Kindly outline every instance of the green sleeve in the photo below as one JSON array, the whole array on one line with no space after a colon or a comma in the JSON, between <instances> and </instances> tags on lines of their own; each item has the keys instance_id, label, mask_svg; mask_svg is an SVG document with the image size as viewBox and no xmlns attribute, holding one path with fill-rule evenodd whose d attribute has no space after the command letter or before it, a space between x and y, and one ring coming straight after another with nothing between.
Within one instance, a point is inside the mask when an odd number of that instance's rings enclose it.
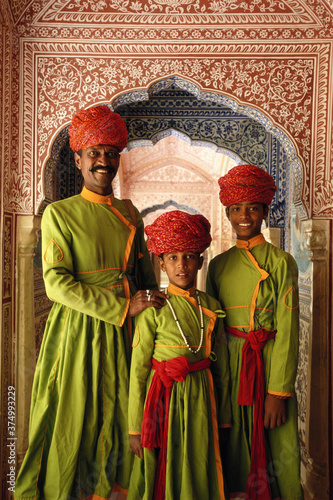
<instances>
[{"instance_id":1,"label":"green sleeve","mask_svg":"<svg viewBox=\"0 0 333 500\"><path fill-rule=\"evenodd\" d=\"M156 325L153 308L148 308L136 317L135 322L136 325L133 340L133 344L130 377L129 400L129 413L128 417L129 427L129 432L137 433L141 431L144 406L146 395L146 389L147 379L150 372L154 348Z\"/></svg>"},{"instance_id":2,"label":"green sleeve","mask_svg":"<svg viewBox=\"0 0 333 500\"><path fill-rule=\"evenodd\" d=\"M212 352L215 354L214 359L211 364L211 370L216 391L217 420L220 427L227 427L231 426L232 419L231 416L230 393L229 382L229 360L228 349L224 335L223 318L218 318L215 325L212 338Z\"/></svg>"},{"instance_id":3,"label":"green sleeve","mask_svg":"<svg viewBox=\"0 0 333 500\"><path fill-rule=\"evenodd\" d=\"M290 254L288 254L280 260L274 273L276 296L276 329L277 331L271 354L269 379L268 384L268 391L274 393L280 393L286 395L292 395L294 392L294 386L296 375L298 360L299 330L299 313L298 290L298 271L296 263Z\"/></svg>"},{"instance_id":4,"label":"green sleeve","mask_svg":"<svg viewBox=\"0 0 333 500\"><path fill-rule=\"evenodd\" d=\"M71 240L72 236L60 212L56 210L50 204L44 212L42 220L43 274L47 296L53 301L62 304L80 312L117 326L122 326L129 306L129 300L116 294L111 291L96 285L87 285L74 279L73 257L71 251ZM45 256L47 251L47 259Z\"/></svg>"},{"instance_id":5,"label":"green sleeve","mask_svg":"<svg viewBox=\"0 0 333 500\"><path fill-rule=\"evenodd\" d=\"M137 240L139 256L138 261L138 270L140 278L139 283L139 287L144 290L149 289L158 290L158 286L148 250L146 244L144 237L144 226L141 215L136 209L137 215Z\"/></svg>"},{"instance_id":6,"label":"green sleeve","mask_svg":"<svg viewBox=\"0 0 333 500\"><path fill-rule=\"evenodd\" d=\"M211 296L219 300L219 295L218 291L216 287L215 276L214 264L214 260L209 263L206 281L206 293Z\"/></svg>"}]
</instances>

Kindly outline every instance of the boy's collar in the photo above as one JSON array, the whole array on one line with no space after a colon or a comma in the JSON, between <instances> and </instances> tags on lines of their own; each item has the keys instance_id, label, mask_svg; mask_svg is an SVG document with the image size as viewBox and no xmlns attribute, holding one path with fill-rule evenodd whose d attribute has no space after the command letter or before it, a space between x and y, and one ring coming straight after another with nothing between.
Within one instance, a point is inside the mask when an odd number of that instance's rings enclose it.
<instances>
[{"instance_id":1,"label":"boy's collar","mask_svg":"<svg viewBox=\"0 0 333 500\"><path fill-rule=\"evenodd\" d=\"M236 240L236 244L237 248L250 249L263 243L266 241L262 233L260 233L260 234L248 240L242 240L238 239Z\"/></svg>"},{"instance_id":2,"label":"boy's collar","mask_svg":"<svg viewBox=\"0 0 333 500\"><path fill-rule=\"evenodd\" d=\"M167 292L169 292L174 295L180 296L184 296L188 297L194 295L196 289L195 286L194 286L189 289L185 290L174 285L170 283L169 284L167 290Z\"/></svg>"}]
</instances>

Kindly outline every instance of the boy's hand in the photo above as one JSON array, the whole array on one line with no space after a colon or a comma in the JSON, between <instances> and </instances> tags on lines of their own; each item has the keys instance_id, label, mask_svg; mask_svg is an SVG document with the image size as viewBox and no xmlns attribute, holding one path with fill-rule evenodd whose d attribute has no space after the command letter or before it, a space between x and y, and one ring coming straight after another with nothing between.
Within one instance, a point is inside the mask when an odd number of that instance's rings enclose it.
<instances>
[{"instance_id":1,"label":"boy's hand","mask_svg":"<svg viewBox=\"0 0 333 500\"><path fill-rule=\"evenodd\" d=\"M265 401L264 420L264 427L267 429L273 429L280 426L285 423L287 419L286 404L286 399L280 399L271 394L267 394Z\"/></svg>"},{"instance_id":2,"label":"boy's hand","mask_svg":"<svg viewBox=\"0 0 333 500\"><path fill-rule=\"evenodd\" d=\"M141 443L141 434L139 435L130 435L129 446L130 444L130 451L136 454L139 458L143 459L144 458L143 449Z\"/></svg>"}]
</instances>

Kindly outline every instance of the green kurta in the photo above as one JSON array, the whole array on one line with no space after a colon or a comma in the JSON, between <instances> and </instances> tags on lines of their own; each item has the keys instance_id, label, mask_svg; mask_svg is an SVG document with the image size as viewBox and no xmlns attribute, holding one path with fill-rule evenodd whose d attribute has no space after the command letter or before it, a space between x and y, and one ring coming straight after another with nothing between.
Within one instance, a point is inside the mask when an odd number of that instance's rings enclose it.
<instances>
[{"instance_id":1,"label":"green kurta","mask_svg":"<svg viewBox=\"0 0 333 500\"><path fill-rule=\"evenodd\" d=\"M133 341L129 404L129 426L130 434L140 434L145 398L155 371L151 369L151 360L153 356L157 361L167 360L180 356L186 356L190 363L212 356L211 368L190 373L183 382L174 382L170 403L167 451L165 500L219 500L224 498L223 491L224 487L218 440L218 427L230 427L231 415L229 396L229 375L227 346L223 338L223 322L217 316L220 305L217 301L203 292L199 292L203 309L204 323L204 335L202 349L196 354L191 353L184 343L168 304L160 309L146 309L136 319L137 324ZM200 342L200 315L193 288L187 291L169 284L168 293L181 326L190 346L195 350ZM144 461L136 456L127 500L152 499L153 494L156 460L156 451L144 449Z\"/></svg>"},{"instance_id":2,"label":"green kurta","mask_svg":"<svg viewBox=\"0 0 333 500\"><path fill-rule=\"evenodd\" d=\"M142 288L157 288L155 277L143 237L143 224L141 216L136 212L138 226L136 231L123 201L112 198L100 196L84 188L81 194L52 204L46 208L42 221L43 269L47 295L54 303L47 322L34 379L30 416L29 447L17 479L15 490L15 499L44 498L48 500L109 498L114 483L127 490L132 463L128 440L128 424L127 420L131 334L131 320L126 318L130 296L136 292L133 276L137 260L143 279Z\"/></svg>"},{"instance_id":3,"label":"green kurta","mask_svg":"<svg viewBox=\"0 0 333 500\"><path fill-rule=\"evenodd\" d=\"M270 475L273 499L298 500L302 498L299 474L299 453L296 398L294 394L294 388L298 359L298 334L299 324L298 293L298 273L297 266L292 256L268 243L260 235L247 242L236 241L238 245L213 259L209 266L207 280L207 292L217 298L226 312L225 325L246 332L261 329L277 331L275 339L267 341L263 351L266 391L278 396L287 397L287 422L280 427L267 431L268 470ZM227 482L232 498L239 493L244 495L251 462L250 458L253 422L253 406L239 406L237 402L242 350L245 340L228 335L228 343L231 377L231 397L233 417L233 426L231 430L225 465ZM249 248L244 248L249 242Z\"/></svg>"}]
</instances>

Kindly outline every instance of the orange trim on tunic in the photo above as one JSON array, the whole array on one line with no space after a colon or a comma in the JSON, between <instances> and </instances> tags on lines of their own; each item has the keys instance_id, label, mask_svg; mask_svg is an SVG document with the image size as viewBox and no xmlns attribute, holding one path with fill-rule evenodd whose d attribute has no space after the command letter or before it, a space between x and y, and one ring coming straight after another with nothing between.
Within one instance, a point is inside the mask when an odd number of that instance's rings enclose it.
<instances>
[{"instance_id":1,"label":"orange trim on tunic","mask_svg":"<svg viewBox=\"0 0 333 500\"><path fill-rule=\"evenodd\" d=\"M100 204L104 204L108 205L111 211L130 229L130 233L125 250L122 271L125 272L127 267L127 263L129 258L133 243L136 230L136 228L115 208L112 205L114 198L112 193L107 196L103 196L88 190L84 186L81 192L81 196L85 199L94 203ZM131 318L127 315L128 313L130 298L130 292L129 283L127 278L124 273L123 281L125 296L128 300L124 313L119 324L120 328L122 326L127 316L128 333L130 344L131 346L132 342L132 322Z\"/></svg>"},{"instance_id":2,"label":"orange trim on tunic","mask_svg":"<svg viewBox=\"0 0 333 500\"><path fill-rule=\"evenodd\" d=\"M85 271L77 272L74 274L86 274L97 273L106 271L115 270L119 270L122 268L116 267L112 268L109 268L97 270L91 271Z\"/></svg>"},{"instance_id":3,"label":"orange trim on tunic","mask_svg":"<svg viewBox=\"0 0 333 500\"><path fill-rule=\"evenodd\" d=\"M112 493L115 492L119 492L124 494L127 495L128 491L128 490L123 488L116 483L113 484Z\"/></svg>"},{"instance_id":4,"label":"orange trim on tunic","mask_svg":"<svg viewBox=\"0 0 333 500\"><path fill-rule=\"evenodd\" d=\"M248 240L242 240L238 239L236 240L236 244L237 248L250 249L261 244L267 242L261 232L260 234Z\"/></svg>"},{"instance_id":5,"label":"orange trim on tunic","mask_svg":"<svg viewBox=\"0 0 333 500\"><path fill-rule=\"evenodd\" d=\"M248 308L251 306L249 305L237 305L239 306L234 306L224 307L224 310L236 309L241 308Z\"/></svg>"},{"instance_id":6,"label":"orange trim on tunic","mask_svg":"<svg viewBox=\"0 0 333 500\"><path fill-rule=\"evenodd\" d=\"M169 284L167 290L168 291L173 294L179 296L189 297L192 295L194 295L195 291L196 290L194 286L189 289L186 290L178 287L170 283Z\"/></svg>"},{"instance_id":7,"label":"orange trim on tunic","mask_svg":"<svg viewBox=\"0 0 333 500\"><path fill-rule=\"evenodd\" d=\"M111 194L106 196L100 195L89 190L84 186L80 194L83 198L94 203L101 204L107 204L112 203L114 198L112 192Z\"/></svg>"},{"instance_id":8,"label":"orange trim on tunic","mask_svg":"<svg viewBox=\"0 0 333 500\"><path fill-rule=\"evenodd\" d=\"M297 294L293 285L287 292L284 298L284 303L287 308L292 310L297 309L298 309L299 306ZM290 292L291 293L293 292L296 298L297 305L294 307L289 307L286 302L287 298Z\"/></svg>"},{"instance_id":9,"label":"orange trim on tunic","mask_svg":"<svg viewBox=\"0 0 333 500\"><path fill-rule=\"evenodd\" d=\"M269 273L268 272L260 268L256 260L249 250L245 249L245 251L250 260L257 269L261 275L255 288L252 298L251 302L250 315L250 330L253 331L255 330L254 321L254 315L256 308L256 302L258 295L259 291L260 283L269 277Z\"/></svg>"},{"instance_id":10,"label":"orange trim on tunic","mask_svg":"<svg viewBox=\"0 0 333 500\"><path fill-rule=\"evenodd\" d=\"M130 230L130 234L126 245L123 262L122 271L125 272L127 267L127 264L132 248L136 231L136 227L129 222L117 209L112 206L112 200L107 204L111 210ZM132 318L127 315L129 307L129 301L126 308L127 324L128 334L130 345L132 344ZM123 276L123 280L125 295L126 298L130 299L130 289L128 280L125 274ZM125 312L120 326L122 326L124 319Z\"/></svg>"},{"instance_id":11,"label":"orange trim on tunic","mask_svg":"<svg viewBox=\"0 0 333 500\"><path fill-rule=\"evenodd\" d=\"M224 310L240 309L245 308L250 308L250 305L237 305L239 306L234 306L224 307ZM256 310L263 310L269 312L274 313L274 310L269 309L265 308L262 308L256 307Z\"/></svg>"},{"instance_id":12,"label":"orange trim on tunic","mask_svg":"<svg viewBox=\"0 0 333 500\"><path fill-rule=\"evenodd\" d=\"M266 241L261 232L260 234L248 240L241 240L237 239L236 244L237 248L244 249L249 259L259 272L261 276L260 277L252 297L250 308L250 331L254 331L254 315L256 307L256 301L258 296L260 284L263 280L267 279L269 275L265 270L261 269L256 260L250 251L250 249L263 243Z\"/></svg>"},{"instance_id":13,"label":"orange trim on tunic","mask_svg":"<svg viewBox=\"0 0 333 500\"><path fill-rule=\"evenodd\" d=\"M220 496L220 500L225 500L224 489L224 483L222 466L220 453L219 440L218 428L216 412L216 408L215 395L212 374L210 369L206 369L209 385L210 393L210 397L212 417L212 422L214 441L214 449L216 465L218 484Z\"/></svg>"},{"instance_id":14,"label":"orange trim on tunic","mask_svg":"<svg viewBox=\"0 0 333 500\"><path fill-rule=\"evenodd\" d=\"M272 395L276 396L281 399L285 399L293 397L295 395L292 393L287 393L274 391L268 390L268 393Z\"/></svg>"},{"instance_id":15,"label":"orange trim on tunic","mask_svg":"<svg viewBox=\"0 0 333 500\"><path fill-rule=\"evenodd\" d=\"M109 207L112 211L131 231L129 236L125 250L124 259L122 269L124 271L126 271L127 264L132 247L136 230L136 227L129 222L117 209L113 207L111 203L107 203Z\"/></svg>"},{"instance_id":16,"label":"orange trim on tunic","mask_svg":"<svg viewBox=\"0 0 333 500\"><path fill-rule=\"evenodd\" d=\"M130 304L130 299L128 299L126 307L124 311L123 315L119 324L119 327L122 327L126 318L127 317ZM132 337L130 334L130 341L132 344ZM132 323L131 321L131 325L132 327ZM129 334L131 333L130 331Z\"/></svg>"},{"instance_id":17,"label":"orange trim on tunic","mask_svg":"<svg viewBox=\"0 0 333 500\"><path fill-rule=\"evenodd\" d=\"M47 245L45 249L45 251L43 255L43 259L45 263L50 264L58 263L59 262L63 259L64 255L62 250L60 247L53 238L52 238ZM48 248L52 242L56 245L60 252L61 256L62 257L57 260L53 261L47 261L46 258L46 253Z\"/></svg>"}]
</instances>

